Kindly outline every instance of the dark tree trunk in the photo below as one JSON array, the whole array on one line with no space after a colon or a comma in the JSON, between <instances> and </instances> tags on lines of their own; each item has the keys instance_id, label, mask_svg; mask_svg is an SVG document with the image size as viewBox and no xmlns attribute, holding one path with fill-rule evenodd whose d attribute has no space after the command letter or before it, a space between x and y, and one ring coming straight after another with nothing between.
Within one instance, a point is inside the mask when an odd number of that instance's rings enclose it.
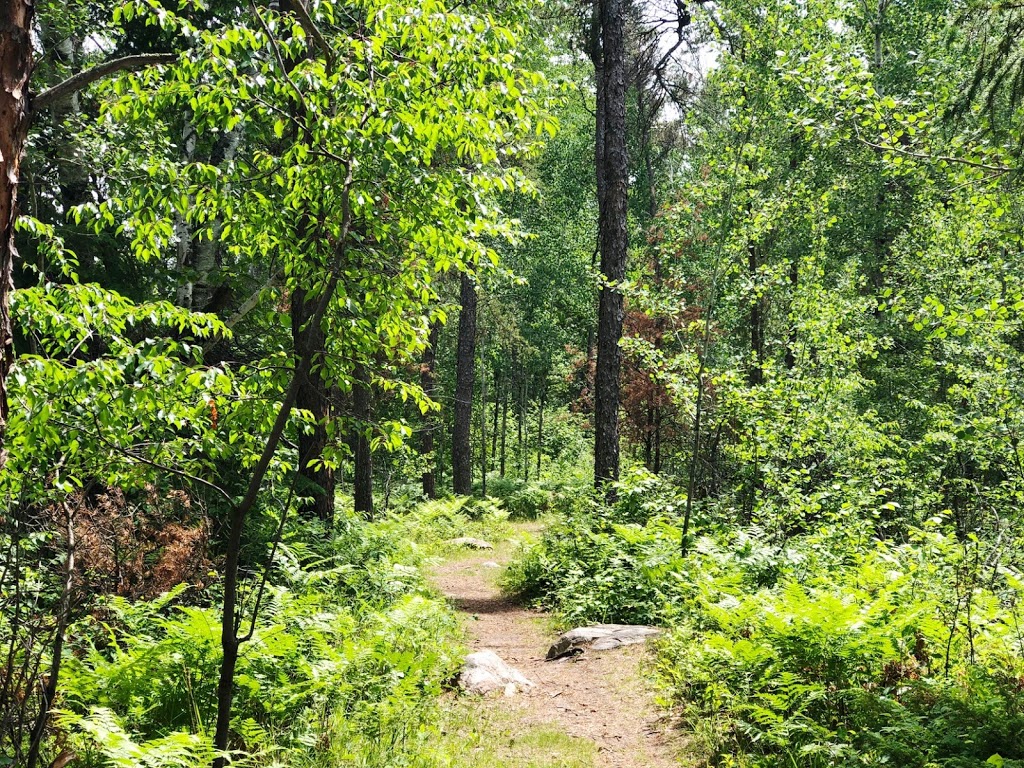
<instances>
[{"instance_id":1,"label":"dark tree trunk","mask_svg":"<svg viewBox=\"0 0 1024 768\"><path fill-rule=\"evenodd\" d=\"M266 476L277 448L284 436L290 415L297 402L298 392L309 373L312 363L311 355L298 356L290 385L284 396L274 423L258 461L251 474L245 495L237 505L232 504L225 549L221 627L222 662L220 666L217 693L217 714L213 747L222 753L227 751L229 743L235 672L241 644L251 638L259 605L254 606L249 631L244 635L239 635L241 617L238 612L242 540L246 519L255 507L262 483ZM337 288L339 277L335 268L311 318L310 324L318 328L322 321L330 298ZM343 190L344 204L343 234L338 245L339 256L343 255L351 220L348 211L348 186ZM225 768L228 758L221 756L214 759L213 768Z\"/></svg>"},{"instance_id":2,"label":"dark tree trunk","mask_svg":"<svg viewBox=\"0 0 1024 768\"><path fill-rule=\"evenodd\" d=\"M662 432L663 410L660 406L656 409L655 426L655 435L654 462L652 471L656 474L661 473L662 463Z\"/></svg>"},{"instance_id":3,"label":"dark tree trunk","mask_svg":"<svg viewBox=\"0 0 1024 768\"><path fill-rule=\"evenodd\" d=\"M604 279L613 285L602 285L600 292L595 389L595 485L600 486L619 477L619 379L621 364L620 342L624 316L624 298L617 285L625 278L628 243L627 220L628 186L628 154L626 140L626 94L625 79L624 0L600 0L601 44L601 68L598 89L603 95L603 125L596 140L599 149L603 138L603 158L599 158L598 169L600 218L601 272Z\"/></svg>"},{"instance_id":4,"label":"dark tree trunk","mask_svg":"<svg viewBox=\"0 0 1024 768\"><path fill-rule=\"evenodd\" d=\"M500 476L504 479L506 471L507 423L509 401L509 383L507 382L503 393L502 402L501 428L500 447Z\"/></svg>"},{"instance_id":5,"label":"dark tree trunk","mask_svg":"<svg viewBox=\"0 0 1024 768\"><path fill-rule=\"evenodd\" d=\"M477 309L477 295L471 278L463 273L460 288L461 309L459 319L457 350L457 366L452 451L453 489L456 494L467 495L471 493L471 479L472 465L470 438L474 376Z\"/></svg>"},{"instance_id":6,"label":"dark tree trunk","mask_svg":"<svg viewBox=\"0 0 1024 768\"><path fill-rule=\"evenodd\" d=\"M543 443L544 412L546 404L546 382L542 382L540 392L538 418L537 466L536 464L537 479L540 480L542 465Z\"/></svg>"},{"instance_id":7,"label":"dark tree trunk","mask_svg":"<svg viewBox=\"0 0 1024 768\"><path fill-rule=\"evenodd\" d=\"M518 420L518 436L520 468L524 482L528 482L528 459L526 453L526 432L525 428L526 408L528 397L528 380L524 375L520 389L520 398Z\"/></svg>"},{"instance_id":8,"label":"dark tree trunk","mask_svg":"<svg viewBox=\"0 0 1024 768\"><path fill-rule=\"evenodd\" d=\"M760 385L763 381L764 329L764 299L757 294L757 275L759 267L759 249L756 243L749 243L748 248L748 274L755 286L755 294L750 304L749 322L751 361L748 373L748 380L751 386Z\"/></svg>"},{"instance_id":9,"label":"dark tree trunk","mask_svg":"<svg viewBox=\"0 0 1024 768\"><path fill-rule=\"evenodd\" d=\"M334 516L335 482L334 470L323 465L323 454L328 442L328 422L332 416L330 394L320 372L326 347L326 337L319 322L310 322L320 303L316 297L308 297L305 288L299 287L294 290L291 297L291 323L295 360L308 359L310 363L307 373L299 379L295 407L309 411L315 419L313 429L307 434L303 429L298 437L299 473L298 489L308 500L300 508L300 514L327 522L332 521ZM306 211L299 216L296 226L297 241L314 250L318 244L311 241L310 213ZM280 9L282 14L295 14L303 9L297 7L302 0L281 0ZM297 101L290 105L297 126L302 123L304 105ZM288 59L288 68L292 69L305 57L305 53L297 53Z\"/></svg>"},{"instance_id":10,"label":"dark tree trunk","mask_svg":"<svg viewBox=\"0 0 1024 768\"><path fill-rule=\"evenodd\" d=\"M646 420L644 432L644 464L647 469L653 472L654 448L654 438L655 410L652 395L652 399L648 400L646 412Z\"/></svg>"},{"instance_id":11,"label":"dark tree trunk","mask_svg":"<svg viewBox=\"0 0 1024 768\"><path fill-rule=\"evenodd\" d=\"M296 407L310 412L316 421L311 432L300 431L298 438L299 471L300 477L299 487L302 495L309 498L300 509L301 514L328 522L333 521L334 513L335 481L334 470L324 465L321 460L328 441L327 425L332 415L330 394L318 369L325 350L326 338L321 325L311 322L317 306L317 298L308 299L305 289L295 288L291 298L291 318L294 352L296 359L308 358L314 361L308 372L299 383Z\"/></svg>"},{"instance_id":12,"label":"dark tree trunk","mask_svg":"<svg viewBox=\"0 0 1024 768\"><path fill-rule=\"evenodd\" d=\"M14 264L17 254L15 243L15 227L18 214L17 196L21 162L30 124L29 101L29 81L33 64L31 36L35 6L33 0L0 0L0 467L5 466L7 454L5 440L8 411L7 379L14 361L13 328L10 312L10 298L14 289L13 278Z\"/></svg>"},{"instance_id":13,"label":"dark tree trunk","mask_svg":"<svg viewBox=\"0 0 1024 768\"><path fill-rule=\"evenodd\" d=\"M448 453L442 449L435 452L436 460L436 485L443 487L445 475L445 461ZM442 446L446 444L447 436L447 424L444 418L438 418L436 422L438 433L435 443Z\"/></svg>"},{"instance_id":14,"label":"dark tree trunk","mask_svg":"<svg viewBox=\"0 0 1024 768\"><path fill-rule=\"evenodd\" d=\"M429 456L432 466L423 472L422 479L423 495L430 500L436 498L436 481L434 465L436 461L433 456L435 443L434 434L437 427L437 419L434 411L428 411L424 417L423 430L421 436L420 451L422 456ZM436 350L441 325L436 321L431 326L426 348L424 350L421 365L421 388L428 397L434 399L436 392Z\"/></svg>"},{"instance_id":15,"label":"dark tree trunk","mask_svg":"<svg viewBox=\"0 0 1024 768\"><path fill-rule=\"evenodd\" d=\"M356 431L354 443L354 510L372 521L374 515L372 455L369 436L371 427L372 393L368 369L362 364L358 364L354 370L352 399L353 403L353 415L356 422Z\"/></svg>"},{"instance_id":16,"label":"dark tree trunk","mask_svg":"<svg viewBox=\"0 0 1024 768\"><path fill-rule=\"evenodd\" d=\"M481 389L480 396L481 400L480 415L480 465L482 489L481 496L486 497L487 493L487 466L488 462L487 447L487 376L486 368L483 364L481 367Z\"/></svg>"}]
</instances>

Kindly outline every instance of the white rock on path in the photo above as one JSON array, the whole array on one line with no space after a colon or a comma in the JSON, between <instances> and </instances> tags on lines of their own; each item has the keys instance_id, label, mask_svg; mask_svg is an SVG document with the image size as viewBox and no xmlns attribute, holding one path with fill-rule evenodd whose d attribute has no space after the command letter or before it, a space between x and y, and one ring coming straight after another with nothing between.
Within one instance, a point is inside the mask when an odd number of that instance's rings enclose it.
<instances>
[{"instance_id":1,"label":"white rock on path","mask_svg":"<svg viewBox=\"0 0 1024 768\"><path fill-rule=\"evenodd\" d=\"M494 651L487 650L472 653L468 655L458 681L461 689L469 693L484 695L501 689L506 696L514 695L518 690L532 688L535 684L517 670L509 666Z\"/></svg>"},{"instance_id":2,"label":"white rock on path","mask_svg":"<svg viewBox=\"0 0 1024 768\"><path fill-rule=\"evenodd\" d=\"M562 634L550 648L546 657L548 661L560 658L574 652L581 652L586 645L595 650L608 650L627 645L643 643L650 638L661 633L661 630L655 627L639 625L600 624L595 626L577 628Z\"/></svg>"}]
</instances>

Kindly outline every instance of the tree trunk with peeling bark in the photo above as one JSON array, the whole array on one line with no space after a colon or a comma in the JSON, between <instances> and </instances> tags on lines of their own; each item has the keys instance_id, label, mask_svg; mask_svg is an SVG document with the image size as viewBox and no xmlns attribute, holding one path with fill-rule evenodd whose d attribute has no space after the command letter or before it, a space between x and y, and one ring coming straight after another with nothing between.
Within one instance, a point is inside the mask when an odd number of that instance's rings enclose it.
<instances>
[{"instance_id":1,"label":"tree trunk with peeling bark","mask_svg":"<svg viewBox=\"0 0 1024 768\"><path fill-rule=\"evenodd\" d=\"M7 452L5 442L8 413L7 379L14 361L13 328L10 312L10 299L14 289L13 279L14 263L16 258L15 231L18 213L17 197L21 163L30 124L29 81L33 64L31 34L34 15L34 3L30 0L0 0L0 109L0 468L6 463Z\"/></svg>"}]
</instances>

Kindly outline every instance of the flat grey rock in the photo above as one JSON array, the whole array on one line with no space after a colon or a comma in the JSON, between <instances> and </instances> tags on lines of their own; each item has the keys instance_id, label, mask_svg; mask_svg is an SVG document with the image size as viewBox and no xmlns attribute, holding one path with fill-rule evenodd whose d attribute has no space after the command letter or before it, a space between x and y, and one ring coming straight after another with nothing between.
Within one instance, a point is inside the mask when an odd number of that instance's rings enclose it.
<instances>
[{"instance_id":1,"label":"flat grey rock","mask_svg":"<svg viewBox=\"0 0 1024 768\"><path fill-rule=\"evenodd\" d=\"M600 624L587 627L577 628L562 634L550 648L545 659L549 661L580 652L586 647L596 650L608 650L627 645L644 643L650 638L658 635L663 631L655 627L640 625Z\"/></svg>"},{"instance_id":2,"label":"flat grey rock","mask_svg":"<svg viewBox=\"0 0 1024 768\"><path fill-rule=\"evenodd\" d=\"M487 650L473 653L467 656L458 681L460 688L468 693L484 695L500 690L507 696L514 695L517 691L532 688L535 684L517 670L504 662L494 651Z\"/></svg>"},{"instance_id":3,"label":"flat grey rock","mask_svg":"<svg viewBox=\"0 0 1024 768\"><path fill-rule=\"evenodd\" d=\"M488 541L471 537L460 537L458 538L452 539L447 543L457 546L481 550L489 550L494 548Z\"/></svg>"}]
</instances>

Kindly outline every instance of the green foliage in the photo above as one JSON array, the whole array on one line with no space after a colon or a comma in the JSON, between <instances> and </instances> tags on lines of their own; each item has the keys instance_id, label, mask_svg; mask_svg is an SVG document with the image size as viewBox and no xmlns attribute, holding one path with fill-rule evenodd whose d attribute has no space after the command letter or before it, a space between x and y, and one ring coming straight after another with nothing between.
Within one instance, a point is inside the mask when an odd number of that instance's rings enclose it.
<instances>
[{"instance_id":1,"label":"green foliage","mask_svg":"<svg viewBox=\"0 0 1024 768\"><path fill-rule=\"evenodd\" d=\"M238 690L233 729L240 758L257 765L287 757L325 765L358 759L363 766L404 766L427 747L436 699L458 661L457 624L445 604L421 595L422 582L412 559L416 548L395 535L397 523L371 525L352 519L339 537L314 549L298 540L285 544L250 642L245 645L236 679ZM200 605L182 605L189 593L184 585L156 601L137 603L114 597L75 630L76 652L66 660L61 720L89 766L136 759L147 765L191 765L208 751L220 653L218 615L200 594ZM427 509L420 519L436 521L443 515ZM458 515L448 510L448 522Z\"/></svg>"},{"instance_id":2,"label":"green foliage","mask_svg":"<svg viewBox=\"0 0 1024 768\"><path fill-rule=\"evenodd\" d=\"M993 549L976 538L962 543L941 532L938 519L899 544L854 531L854 521L827 525L803 536L782 538L763 528L725 530L697 540L687 558L681 557L678 509L669 520L652 510L670 502L657 479L641 473L621 485L616 504L571 510L547 531L541 543L524 551L504 576L504 588L558 611L561 622L571 625L597 621L662 624L672 629L658 644L658 670L666 702L680 707L697 738L696 746L710 764L822 766L858 765L979 766L996 752L1008 761L1024 759L1020 728L1024 720L1019 682L1023 667L1019 631L1020 575L1003 565L990 572Z\"/></svg>"},{"instance_id":3,"label":"green foliage","mask_svg":"<svg viewBox=\"0 0 1024 768\"><path fill-rule=\"evenodd\" d=\"M395 511L382 518L374 527L382 541L395 542L405 557L420 562L425 558L452 551L451 545L446 542L452 538L469 537L501 541L508 538L512 530L508 522L509 515L498 501L491 499L473 499L469 497L454 497L423 502L406 511Z\"/></svg>"}]
</instances>

